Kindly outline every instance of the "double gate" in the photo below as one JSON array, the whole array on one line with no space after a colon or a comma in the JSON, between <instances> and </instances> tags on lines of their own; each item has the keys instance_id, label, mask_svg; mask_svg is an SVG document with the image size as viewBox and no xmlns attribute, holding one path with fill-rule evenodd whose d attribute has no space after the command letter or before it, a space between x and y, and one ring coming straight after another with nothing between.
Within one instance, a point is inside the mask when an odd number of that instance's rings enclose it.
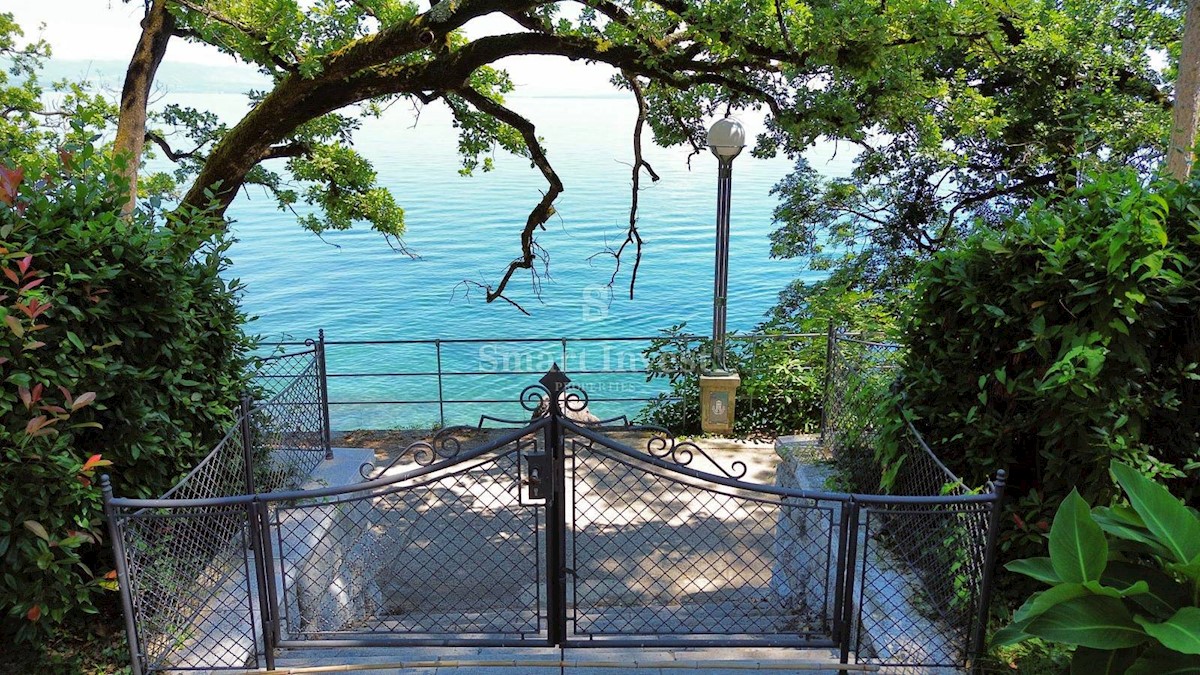
<instances>
[{"instance_id":1,"label":"double gate","mask_svg":"<svg viewBox=\"0 0 1200 675\"><path fill-rule=\"evenodd\" d=\"M987 562L994 553L995 509L1000 492L942 497L888 497L805 491L753 483L746 462L716 456L660 430L616 420L587 421L587 395L555 367L520 397L533 421L514 429L475 430L465 442L462 428L445 429L431 441L411 445L384 468L363 466L364 481L353 485L196 500L135 500L106 497L130 627L134 672L274 666L275 648L327 646L785 646L838 649L842 661L879 662L870 614L920 587L920 576L896 571L904 562L887 541L917 524L935 529L963 560L954 598L933 599L928 624L944 628L945 662L910 664L964 666L979 647L978 623L986 616ZM201 540L214 553L203 567L172 563L176 550ZM196 591L196 576L209 581Z\"/></svg>"}]
</instances>

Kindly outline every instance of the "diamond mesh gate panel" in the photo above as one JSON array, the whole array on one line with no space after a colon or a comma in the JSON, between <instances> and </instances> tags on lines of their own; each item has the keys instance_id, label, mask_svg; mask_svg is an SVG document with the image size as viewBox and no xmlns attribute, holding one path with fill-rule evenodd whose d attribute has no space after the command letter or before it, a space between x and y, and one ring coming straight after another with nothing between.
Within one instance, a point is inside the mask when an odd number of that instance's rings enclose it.
<instances>
[{"instance_id":1,"label":"diamond mesh gate panel","mask_svg":"<svg viewBox=\"0 0 1200 675\"><path fill-rule=\"evenodd\" d=\"M967 662L978 615L990 515L994 504L931 500L927 503L895 505L865 502L861 505L860 548L852 573L858 576L852 632L855 640L857 662L884 664L895 667L961 667ZM854 339L835 333L831 334L825 444L857 493L879 494L885 469L892 473L888 495L965 497L972 493L955 474L946 469L910 422L901 420L905 427L891 440L901 444L899 466L882 467L877 458L881 414L903 416L903 411L880 406L892 385L900 352L898 345Z\"/></svg>"},{"instance_id":2,"label":"diamond mesh gate panel","mask_svg":"<svg viewBox=\"0 0 1200 675\"><path fill-rule=\"evenodd\" d=\"M567 565L573 570L572 597L568 598L574 634L581 636L698 635L790 636L799 639L829 638L831 587L830 568L835 562L833 508L811 502L684 480L658 468L596 445L572 443ZM785 562L791 557L804 558L809 566L825 570L816 584L824 592L808 593L780 582ZM787 518L814 535L785 548L778 537L780 518Z\"/></svg>"},{"instance_id":3,"label":"diamond mesh gate panel","mask_svg":"<svg viewBox=\"0 0 1200 675\"><path fill-rule=\"evenodd\" d=\"M123 534L130 588L146 670L241 669L254 663L258 645L248 570L251 564L245 545L247 511L243 508L194 507L127 512L119 509L114 515ZM203 646L195 638L206 635Z\"/></svg>"},{"instance_id":4,"label":"diamond mesh gate panel","mask_svg":"<svg viewBox=\"0 0 1200 675\"><path fill-rule=\"evenodd\" d=\"M183 503L165 508L113 508L112 517L123 545L128 587L145 671L241 669L256 666L261 648L257 600L251 589L255 578L248 528L248 512L244 506L200 507ZM255 377L268 399L232 422L225 436L193 470L159 499L177 500L213 499L243 495L247 490L247 449L250 457L253 485L259 493L298 487L324 457L323 426L318 360L314 349L263 359Z\"/></svg>"},{"instance_id":5,"label":"diamond mesh gate panel","mask_svg":"<svg viewBox=\"0 0 1200 675\"><path fill-rule=\"evenodd\" d=\"M314 358L308 357L306 366L298 370L289 384L275 392L273 397L250 411L250 423L254 447L255 487L258 492L268 492L297 487L325 457L323 418L318 380L318 366Z\"/></svg>"},{"instance_id":6,"label":"diamond mesh gate panel","mask_svg":"<svg viewBox=\"0 0 1200 675\"><path fill-rule=\"evenodd\" d=\"M338 498L331 502L283 504L276 511L275 527L283 582L284 634L287 639L311 639L388 634L465 639L493 635L544 636L543 594L540 589L543 562L540 506L522 504L519 465L522 450L531 449L533 443L510 443L488 458L468 461L411 481L405 481L373 493Z\"/></svg>"},{"instance_id":7,"label":"diamond mesh gate panel","mask_svg":"<svg viewBox=\"0 0 1200 675\"><path fill-rule=\"evenodd\" d=\"M965 666L977 616L990 504L944 503L864 506L864 536L857 574L859 590L856 641L856 662L918 667Z\"/></svg>"}]
</instances>

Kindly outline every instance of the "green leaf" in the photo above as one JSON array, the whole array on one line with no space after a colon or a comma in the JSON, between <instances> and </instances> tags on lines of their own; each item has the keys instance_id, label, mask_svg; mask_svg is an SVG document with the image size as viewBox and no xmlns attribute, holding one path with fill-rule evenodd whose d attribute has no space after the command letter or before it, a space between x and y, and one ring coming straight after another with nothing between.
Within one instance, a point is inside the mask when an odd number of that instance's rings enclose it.
<instances>
[{"instance_id":1,"label":"green leaf","mask_svg":"<svg viewBox=\"0 0 1200 675\"><path fill-rule=\"evenodd\" d=\"M36 536L45 541L49 541L50 539L47 532L41 523L31 520L27 520L23 522L24 527Z\"/></svg>"},{"instance_id":2,"label":"green leaf","mask_svg":"<svg viewBox=\"0 0 1200 675\"><path fill-rule=\"evenodd\" d=\"M1149 634L1169 649L1186 654L1200 655L1200 607L1184 607L1166 621L1159 623L1149 622L1139 616L1133 618Z\"/></svg>"},{"instance_id":3,"label":"green leaf","mask_svg":"<svg viewBox=\"0 0 1200 675\"><path fill-rule=\"evenodd\" d=\"M1063 583L1031 597L1014 615L1014 621L1029 621L1041 615L1054 606L1063 602L1092 594L1081 584L1075 583Z\"/></svg>"},{"instance_id":4,"label":"green leaf","mask_svg":"<svg viewBox=\"0 0 1200 675\"><path fill-rule=\"evenodd\" d=\"M1187 563L1200 555L1200 520L1164 487L1147 478L1132 468L1120 462L1112 462L1111 469L1114 477L1125 491L1133 507L1151 532L1176 558L1176 562Z\"/></svg>"},{"instance_id":5,"label":"green leaf","mask_svg":"<svg viewBox=\"0 0 1200 675\"><path fill-rule=\"evenodd\" d=\"M1006 570L1020 574L1051 584L1061 583L1062 579L1055 573L1050 557L1036 557L1012 561L1004 565Z\"/></svg>"},{"instance_id":6,"label":"green leaf","mask_svg":"<svg viewBox=\"0 0 1200 675\"><path fill-rule=\"evenodd\" d=\"M1136 624L1121 601L1109 597L1088 595L1057 604L1030 622L1026 629L1030 634L1050 641L1099 649L1113 649L1136 646L1148 640L1149 636Z\"/></svg>"},{"instance_id":7,"label":"green leaf","mask_svg":"<svg viewBox=\"0 0 1200 675\"><path fill-rule=\"evenodd\" d=\"M1165 557L1170 557L1170 553L1149 530L1133 511L1135 522L1125 516L1118 510L1124 507L1098 507L1092 510L1093 518L1103 531L1114 537L1142 544L1148 552Z\"/></svg>"},{"instance_id":8,"label":"green leaf","mask_svg":"<svg viewBox=\"0 0 1200 675\"><path fill-rule=\"evenodd\" d=\"M1121 675L1138 659L1138 650L1134 648L1127 648L1111 650L1100 650L1084 647L1080 647L1075 650L1071 662L1071 675Z\"/></svg>"},{"instance_id":9,"label":"green leaf","mask_svg":"<svg viewBox=\"0 0 1200 675\"><path fill-rule=\"evenodd\" d=\"M1029 621L1022 622L1014 622L1000 629L993 634L988 644L992 648L1005 647L1017 644L1033 637L1024 630Z\"/></svg>"},{"instance_id":10,"label":"green leaf","mask_svg":"<svg viewBox=\"0 0 1200 675\"><path fill-rule=\"evenodd\" d=\"M1126 675L1200 675L1200 660L1190 656L1174 652L1159 645L1156 645L1145 651L1135 663L1127 670Z\"/></svg>"},{"instance_id":11,"label":"green leaf","mask_svg":"<svg viewBox=\"0 0 1200 675\"><path fill-rule=\"evenodd\" d=\"M1113 586L1108 586L1096 581L1089 581L1081 585L1093 594L1117 598L1123 598L1143 594L1149 592L1149 587L1147 582L1143 580L1139 580L1129 585Z\"/></svg>"},{"instance_id":12,"label":"green leaf","mask_svg":"<svg viewBox=\"0 0 1200 675\"><path fill-rule=\"evenodd\" d=\"M1172 615L1189 600L1187 589L1181 584L1160 570L1122 561L1110 561L1101 579L1102 583L1115 587L1128 586L1144 581L1149 587L1146 593L1130 596L1132 601L1156 617L1164 618Z\"/></svg>"},{"instance_id":13,"label":"green leaf","mask_svg":"<svg viewBox=\"0 0 1200 675\"><path fill-rule=\"evenodd\" d=\"M1106 565L1108 554L1108 544L1099 525L1092 519L1089 506L1074 488L1060 506L1054 518L1050 533L1049 544L1050 559L1056 574L1064 581L1079 583L1098 580Z\"/></svg>"}]
</instances>

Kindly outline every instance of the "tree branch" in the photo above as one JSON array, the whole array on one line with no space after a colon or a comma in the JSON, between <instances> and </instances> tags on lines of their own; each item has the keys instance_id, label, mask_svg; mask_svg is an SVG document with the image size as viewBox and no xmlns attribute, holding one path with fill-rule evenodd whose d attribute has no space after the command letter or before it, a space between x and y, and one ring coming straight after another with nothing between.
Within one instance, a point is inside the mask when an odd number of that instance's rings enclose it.
<instances>
[{"instance_id":1,"label":"tree branch","mask_svg":"<svg viewBox=\"0 0 1200 675\"><path fill-rule=\"evenodd\" d=\"M198 153L198 149L186 152L178 152L174 150L163 136L153 131L146 131L144 135L145 140L152 142L160 148L168 159L176 163L186 159L203 159Z\"/></svg>"},{"instance_id":2,"label":"tree branch","mask_svg":"<svg viewBox=\"0 0 1200 675\"><path fill-rule=\"evenodd\" d=\"M948 211L946 223L936 239L932 239L931 243L936 244L945 240L954 224L956 215L961 209L998 197L1016 193L1037 187L1050 185L1058 175L1054 173L1040 175L1026 180L998 187L979 193L974 194L959 201Z\"/></svg>"},{"instance_id":3,"label":"tree branch","mask_svg":"<svg viewBox=\"0 0 1200 675\"><path fill-rule=\"evenodd\" d=\"M499 283L494 287L490 285L482 286L485 290L487 303L501 297L515 306L516 303L504 296L504 291L516 271L522 269L532 269L537 256L537 245L534 238L536 230L543 226L555 212L552 202L565 190L561 180L549 162L537 136L534 124L519 114L469 87L464 87L453 91L479 110L516 129L525 141L532 163L541 171L549 186L542 199L531 210L521 234L521 256L510 262Z\"/></svg>"},{"instance_id":4,"label":"tree branch","mask_svg":"<svg viewBox=\"0 0 1200 675\"><path fill-rule=\"evenodd\" d=\"M297 59L293 54L291 62L286 61L276 55L270 53L266 46L271 43L271 38L260 31L245 23L216 11L203 2L199 3L189 0L175 0L180 5L187 9L240 32L263 47L264 53L273 64L284 71L292 73L298 72Z\"/></svg>"},{"instance_id":5,"label":"tree branch","mask_svg":"<svg viewBox=\"0 0 1200 675\"><path fill-rule=\"evenodd\" d=\"M624 69L622 75L633 93L638 109L632 136L633 156L631 175L631 199L628 225L625 239L617 249L607 251L615 260L615 266L609 281L610 288L614 283L621 269L622 256L628 246L632 244L635 249L635 256L629 284L629 296L632 301L643 250L643 240L638 230L637 222L641 173L644 169L655 183L661 178L645 160L642 153L642 132L647 117L648 109L644 93L635 75Z\"/></svg>"}]
</instances>

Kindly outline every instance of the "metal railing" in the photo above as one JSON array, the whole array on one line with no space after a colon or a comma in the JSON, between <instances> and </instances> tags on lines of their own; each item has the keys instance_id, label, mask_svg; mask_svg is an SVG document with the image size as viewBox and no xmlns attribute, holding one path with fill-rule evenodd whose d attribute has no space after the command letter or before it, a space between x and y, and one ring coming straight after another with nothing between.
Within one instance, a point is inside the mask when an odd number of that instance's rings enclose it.
<instances>
[{"instance_id":1,"label":"metal railing","mask_svg":"<svg viewBox=\"0 0 1200 675\"><path fill-rule=\"evenodd\" d=\"M530 377L537 377L555 363L586 381L595 394L590 401L600 417L630 413L629 405L674 399L669 378L648 378L653 371L644 353L655 341L669 340L674 345L686 348L708 340L705 336L681 334L650 336L346 340L326 339L323 331L319 332L329 370L326 375L333 430L405 427L441 427L475 422L481 414L496 413L496 406L512 403ZM813 346L819 351L827 336L823 333L733 334L727 339L735 345L765 341L782 341L797 349ZM263 345L264 350L290 349L305 343L287 341ZM685 366L695 375L705 364L688 362ZM811 369L824 368L819 355Z\"/></svg>"},{"instance_id":2,"label":"metal railing","mask_svg":"<svg viewBox=\"0 0 1200 675\"><path fill-rule=\"evenodd\" d=\"M171 670L273 667L273 648L291 645L321 622L345 622L302 594L334 584L319 564L336 564L337 585L358 599L353 612L368 612L377 599L362 589L373 567L397 556L407 538L379 539L381 527L421 526L427 533L469 531L485 522L412 520L408 514L441 513L447 518L528 507L521 457L539 446L529 439L553 425L561 431L543 444L563 448L563 427L609 454L590 466L607 472L588 485L613 484L603 503L645 500L640 484L660 486L674 499L701 500L709 510L733 509L751 531L756 559L733 569L716 559L704 563L738 571L733 580L770 580L789 556L823 557L825 573L814 575L821 599L813 636L828 630L828 644L858 663L908 667L965 666L982 652L1004 476L978 490L971 490L942 464L901 410L881 408L893 379L897 346L831 330L826 334L824 441L851 484L846 493L817 492L748 484L737 473L699 471L688 466L695 451L664 436L639 450L552 412L527 426L466 450L417 444L432 462L353 485L296 490L330 448L328 378L420 378L421 371L325 372L326 345L431 345L435 348L438 406L487 403L492 400L446 398L444 385L450 378L478 376L476 371L445 366L440 351L446 344L487 346L504 340L324 341L285 344L260 361L255 377L260 403L247 400L223 440L177 485L157 500L117 499L105 477L102 482L135 675ZM792 551L763 525L791 519L818 537ZM421 569L446 570L472 559L459 544L425 549L417 555L444 555ZM518 339L516 344L553 344L570 358L572 343L649 340L654 338L586 338L574 340ZM899 463L880 463L882 442L900 442ZM550 523L533 515L533 546L538 547L537 529ZM393 619L375 617L372 625L397 629ZM491 475L481 460L509 467ZM749 339L816 338L803 336L742 336ZM820 507L818 524L804 505ZM505 401L516 400L529 412L523 392ZM450 645L456 638L442 636L433 641ZM431 614L421 619L433 625L442 620ZM646 374L644 368L620 372Z\"/></svg>"},{"instance_id":3,"label":"metal railing","mask_svg":"<svg viewBox=\"0 0 1200 675\"><path fill-rule=\"evenodd\" d=\"M963 576L962 625L940 615L923 622L911 620L900 630L882 623L915 594L938 601L923 568L895 539L931 531L960 537L977 570L994 557L995 529L977 526L995 520L1004 483L980 494L883 495L802 490L746 482L743 462L727 471L700 447L643 426L607 428L573 422L567 411L585 409L589 396L555 369L518 399L535 420L475 444L417 443L409 466L356 484L295 490L295 481L276 492L147 500L115 498L106 479L102 482L128 620L134 675L167 670L273 668L275 648L312 646L561 644L566 646L763 644L834 648L843 662L912 666L963 666L980 650L971 627L984 616L990 577L978 574ZM804 589L775 580L794 557L825 571L808 577ZM643 450L609 434L651 433ZM783 539L774 528L788 519L804 526ZM904 653L893 646L939 642L943 647ZM620 567L639 552L662 563ZM242 422L304 379L301 374ZM953 545L920 535L920 546ZM244 455L252 468L263 458L251 449ZM678 523L681 503L697 513ZM566 568L572 569L573 595L566 591Z\"/></svg>"},{"instance_id":4,"label":"metal railing","mask_svg":"<svg viewBox=\"0 0 1200 675\"><path fill-rule=\"evenodd\" d=\"M182 479L158 499L171 504L199 504L180 508L148 508L125 511L110 506L111 486L107 475L101 480L129 642L136 672L154 670L169 662L186 664L189 657L239 665L247 658L242 643L258 644L256 635L244 629L255 611L247 584L253 527L245 509L233 508L220 501L235 496L297 488L330 452L326 409L323 396L323 344L310 340L289 352L282 351L257 361L253 381L257 391L242 398L240 409L221 441ZM208 653L180 657L180 634L190 628L221 636Z\"/></svg>"},{"instance_id":5,"label":"metal railing","mask_svg":"<svg viewBox=\"0 0 1200 675\"><path fill-rule=\"evenodd\" d=\"M895 375L901 355L901 345L846 335L831 326L822 443L854 491L900 495L940 495L963 496L989 492L1003 494L1004 471L998 473L996 480L979 489L971 489L937 457L893 392L897 386ZM949 632L978 652L984 643L994 568L999 508L988 511L962 511L952 519L924 508L903 512L881 509L868 516L866 542L902 559L918 580L919 606L930 622L922 625ZM859 651L871 663L895 661L894 645L880 644ZM877 623L891 620L861 612L857 623L860 636L878 630ZM905 579L880 578L876 591L883 595L893 594ZM922 636L933 643L934 635Z\"/></svg>"}]
</instances>

